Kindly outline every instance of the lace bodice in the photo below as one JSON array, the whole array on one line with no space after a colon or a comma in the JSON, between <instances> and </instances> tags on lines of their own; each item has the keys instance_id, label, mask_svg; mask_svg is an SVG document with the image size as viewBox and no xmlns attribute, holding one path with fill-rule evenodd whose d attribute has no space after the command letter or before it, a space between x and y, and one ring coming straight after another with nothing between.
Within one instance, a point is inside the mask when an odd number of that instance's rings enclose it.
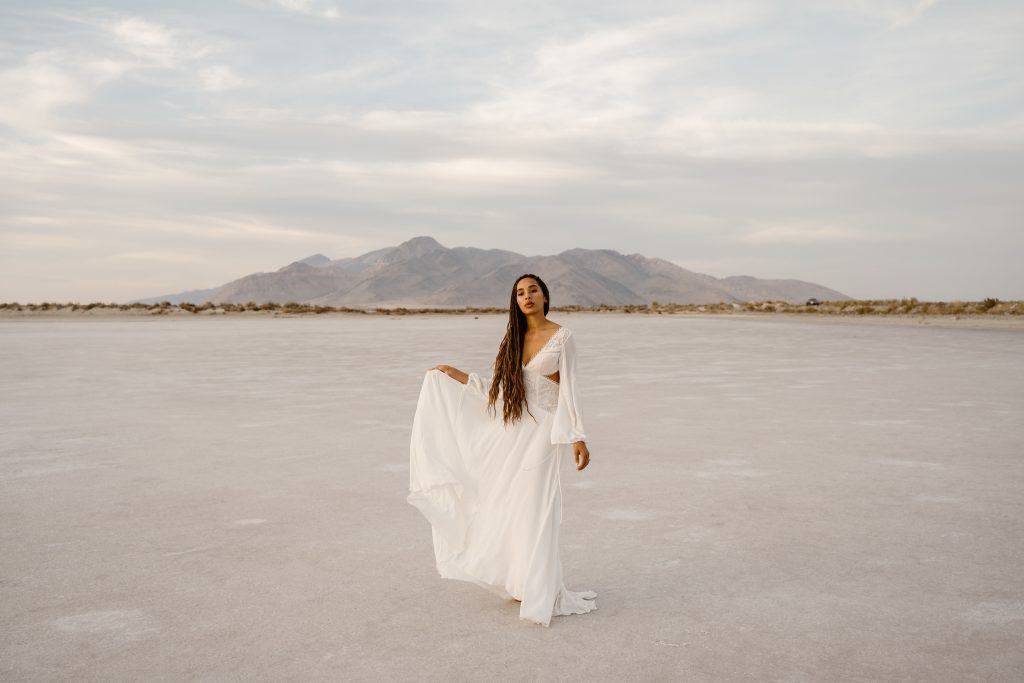
<instances>
[{"instance_id":1,"label":"lace bodice","mask_svg":"<svg viewBox=\"0 0 1024 683\"><path fill-rule=\"evenodd\" d=\"M559 370L559 362L565 341L570 333L567 327L563 326L556 331L542 348L528 363L523 366L523 375L527 401L530 406L539 406L550 412L554 412L558 404L560 384L545 376L553 374Z\"/></svg>"},{"instance_id":2,"label":"lace bodice","mask_svg":"<svg viewBox=\"0 0 1024 683\"><path fill-rule=\"evenodd\" d=\"M563 325L552 336L544 346L522 369L527 401L532 413L535 406L552 414L550 440L551 444L569 444L586 440L576 386L576 349L572 331ZM486 401L491 381L490 377L484 378L475 372L470 372L466 389ZM559 373L559 382L546 378L555 372Z\"/></svg>"}]
</instances>

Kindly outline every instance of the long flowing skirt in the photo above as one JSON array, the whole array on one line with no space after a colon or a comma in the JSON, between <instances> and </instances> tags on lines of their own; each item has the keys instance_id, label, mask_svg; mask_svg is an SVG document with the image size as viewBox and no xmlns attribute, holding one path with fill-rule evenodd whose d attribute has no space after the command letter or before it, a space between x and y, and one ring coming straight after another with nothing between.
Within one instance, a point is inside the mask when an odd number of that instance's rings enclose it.
<instances>
[{"instance_id":1,"label":"long flowing skirt","mask_svg":"<svg viewBox=\"0 0 1024 683\"><path fill-rule=\"evenodd\" d=\"M505 599L521 601L520 618L548 627L551 616L587 613L597 608L595 591L569 591L565 587L559 549L559 532L562 519L561 458L572 453L570 444L550 444L552 413L531 404L532 418L524 408L522 420L505 427L500 417L500 401L495 415L488 413L485 396L436 369L425 374L414 418L410 448L410 491L407 501L421 511L431 525L436 564L441 577L474 583Z\"/></svg>"}]
</instances>

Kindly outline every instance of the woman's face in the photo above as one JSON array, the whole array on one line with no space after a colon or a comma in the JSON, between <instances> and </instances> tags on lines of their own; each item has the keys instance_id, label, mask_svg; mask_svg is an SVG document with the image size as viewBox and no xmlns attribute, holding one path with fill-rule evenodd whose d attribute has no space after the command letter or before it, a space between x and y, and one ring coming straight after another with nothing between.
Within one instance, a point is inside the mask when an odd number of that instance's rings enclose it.
<instances>
[{"instance_id":1,"label":"woman's face","mask_svg":"<svg viewBox=\"0 0 1024 683\"><path fill-rule=\"evenodd\" d=\"M543 315L544 305L544 300L543 293L539 286L533 278L524 278L517 283L516 290L517 302L522 312L527 315L533 314L539 312Z\"/></svg>"}]
</instances>

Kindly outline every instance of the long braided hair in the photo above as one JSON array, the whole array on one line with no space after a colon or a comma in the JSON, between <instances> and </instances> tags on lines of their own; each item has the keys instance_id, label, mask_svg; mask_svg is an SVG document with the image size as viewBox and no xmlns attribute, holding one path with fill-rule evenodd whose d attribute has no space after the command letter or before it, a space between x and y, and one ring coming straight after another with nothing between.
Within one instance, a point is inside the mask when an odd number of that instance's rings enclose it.
<instances>
[{"instance_id":1,"label":"long braided hair","mask_svg":"<svg viewBox=\"0 0 1024 683\"><path fill-rule=\"evenodd\" d=\"M489 392L488 408L492 414L496 414L495 406L500 392L503 397L503 422L505 426L522 418L522 405L527 402L522 369L522 358L525 335L527 327L526 316L520 309L517 299L517 289L520 281L529 278L535 281L543 293L544 299L543 308L545 317L549 310L550 297L548 287L540 277L531 273L519 275L512 288L509 307L509 317L506 333L500 345L494 364L494 373ZM528 405L527 412L533 417Z\"/></svg>"}]
</instances>

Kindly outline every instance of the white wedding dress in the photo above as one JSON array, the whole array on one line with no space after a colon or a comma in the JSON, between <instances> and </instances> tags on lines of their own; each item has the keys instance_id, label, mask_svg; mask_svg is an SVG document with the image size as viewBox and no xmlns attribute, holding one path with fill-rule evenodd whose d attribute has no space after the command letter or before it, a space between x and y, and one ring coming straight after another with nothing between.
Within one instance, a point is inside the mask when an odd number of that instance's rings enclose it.
<instances>
[{"instance_id":1,"label":"white wedding dress","mask_svg":"<svg viewBox=\"0 0 1024 683\"><path fill-rule=\"evenodd\" d=\"M471 372L465 385L437 369L426 372L413 421L410 449L410 491L407 500L430 521L437 569L442 577L474 583L506 599L521 600L520 618L548 627L551 616L587 613L597 608L595 591L570 591L565 587L559 549L562 502L559 462L566 456L572 461L572 443L585 440L575 381L575 345L571 331L563 325L523 368L527 401L520 420L506 427L502 421L502 398L499 393L494 416L487 411L487 393L491 382ZM544 376L559 371L559 383Z\"/></svg>"}]
</instances>

